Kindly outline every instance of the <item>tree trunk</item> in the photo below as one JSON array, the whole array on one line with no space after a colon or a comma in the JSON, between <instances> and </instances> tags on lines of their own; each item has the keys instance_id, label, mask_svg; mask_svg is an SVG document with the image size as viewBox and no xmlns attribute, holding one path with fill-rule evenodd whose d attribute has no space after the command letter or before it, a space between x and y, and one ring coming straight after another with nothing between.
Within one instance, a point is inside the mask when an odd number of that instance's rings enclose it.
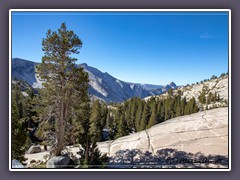
<instances>
[{"instance_id":1,"label":"tree trunk","mask_svg":"<svg viewBox=\"0 0 240 180\"><path fill-rule=\"evenodd\" d=\"M64 64L65 58L61 58L63 59L61 63L61 91L60 110L60 114L59 118L57 134L56 139L56 144L54 152L55 157L56 156L60 156L63 149L64 143L65 126L66 120L66 110L65 95L64 86L65 88L64 73Z\"/></svg>"},{"instance_id":2,"label":"tree trunk","mask_svg":"<svg viewBox=\"0 0 240 180\"><path fill-rule=\"evenodd\" d=\"M60 119L59 117L58 127L56 140L56 144L55 149L56 147L54 154L55 156L59 156L61 155L61 151L63 150L64 139L65 127L64 110L64 103L62 99L60 110Z\"/></svg>"}]
</instances>

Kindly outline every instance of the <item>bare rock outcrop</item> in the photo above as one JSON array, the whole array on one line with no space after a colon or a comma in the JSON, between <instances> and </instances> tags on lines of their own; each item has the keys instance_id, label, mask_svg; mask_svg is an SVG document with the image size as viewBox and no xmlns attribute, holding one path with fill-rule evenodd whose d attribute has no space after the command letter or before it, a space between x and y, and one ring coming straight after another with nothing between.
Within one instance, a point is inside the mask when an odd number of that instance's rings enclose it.
<instances>
[{"instance_id":1,"label":"bare rock outcrop","mask_svg":"<svg viewBox=\"0 0 240 180\"><path fill-rule=\"evenodd\" d=\"M46 166L46 168L69 168L74 166L71 166L71 158L70 160L69 156L65 155L63 156L55 156L51 158L51 159L47 161Z\"/></svg>"},{"instance_id":2,"label":"bare rock outcrop","mask_svg":"<svg viewBox=\"0 0 240 180\"><path fill-rule=\"evenodd\" d=\"M213 95L215 92L220 95L220 98L224 100L228 100L228 76L223 77L214 79L201 83L190 86L182 87L179 89L183 91L183 97L187 97L185 98L190 99L193 97L198 101L198 97L204 88L208 94L209 93L211 92Z\"/></svg>"},{"instance_id":3,"label":"bare rock outcrop","mask_svg":"<svg viewBox=\"0 0 240 180\"><path fill-rule=\"evenodd\" d=\"M32 145L27 152L29 154L40 153L42 150L40 145Z\"/></svg>"},{"instance_id":4,"label":"bare rock outcrop","mask_svg":"<svg viewBox=\"0 0 240 180\"><path fill-rule=\"evenodd\" d=\"M186 166L187 168L192 167L224 167L228 166L228 108L218 108L175 118L154 126L149 129L130 135L122 137L113 141L102 142L98 143L99 150L103 153L107 153L108 156L111 157L110 164L120 166L125 168L125 165L138 167L137 165L141 164L141 167L149 166L149 164L162 167L176 165L173 167L185 167L185 163L177 163L175 162L184 159L187 161L200 161L205 158L205 161L212 161L209 163L191 163ZM168 164L169 160L174 161ZM213 163L216 161L221 161L218 163Z\"/></svg>"},{"instance_id":5,"label":"bare rock outcrop","mask_svg":"<svg viewBox=\"0 0 240 180\"><path fill-rule=\"evenodd\" d=\"M179 87L178 89L174 90L173 91L173 95L177 95L179 90L182 92L181 98L185 97L187 100L187 101L194 97L199 106L200 106L200 104L198 98L203 91L204 90L206 95L204 96L207 98L209 94L210 93L214 94L216 93L219 95L220 99L218 102L210 103L208 106L208 108L212 108L213 106L218 107L225 107L229 105L227 103L228 99L228 75L225 75L225 76L199 83L196 84ZM165 93L154 97L162 99L167 98L168 94L169 93ZM150 99L153 96L150 96L145 98L146 101Z\"/></svg>"}]
</instances>

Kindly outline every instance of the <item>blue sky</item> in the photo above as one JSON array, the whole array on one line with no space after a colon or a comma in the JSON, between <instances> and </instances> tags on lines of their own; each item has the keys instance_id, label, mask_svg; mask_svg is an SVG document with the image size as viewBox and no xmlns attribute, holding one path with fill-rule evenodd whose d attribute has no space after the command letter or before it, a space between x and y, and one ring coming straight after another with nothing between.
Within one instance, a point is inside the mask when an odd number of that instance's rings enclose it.
<instances>
[{"instance_id":1,"label":"blue sky","mask_svg":"<svg viewBox=\"0 0 240 180\"><path fill-rule=\"evenodd\" d=\"M73 30L82 40L83 46L79 54L74 56L78 59L77 63L85 63L124 81L139 83L159 84L164 85L172 81L179 85L183 85L197 82L215 75L219 75L223 72L227 72L228 68L228 14L224 12L134 12L49 12L13 12L12 17L12 58L17 57L37 62L41 62L41 58L43 54L41 47L42 38L44 38L48 29L57 30L64 21L69 30Z\"/></svg>"}]
</instances>

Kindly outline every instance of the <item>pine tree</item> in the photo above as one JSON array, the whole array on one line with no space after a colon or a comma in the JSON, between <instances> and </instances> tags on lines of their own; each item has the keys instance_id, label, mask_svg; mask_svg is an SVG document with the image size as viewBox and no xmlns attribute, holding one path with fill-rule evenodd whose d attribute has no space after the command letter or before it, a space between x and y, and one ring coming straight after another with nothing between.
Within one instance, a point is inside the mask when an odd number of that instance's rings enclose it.
<instances>
[{"instance_id":1,"label":"pine tree","mask_svg":"<svg viewBox=\"0 0 240 180\"><path fill-rule=\"evenodd\" d=\"M135 125L137 132L140 131L140 126L142 114L143 109L142 111L143 108L142 101L142 100L139 100L138 102L136 116Z\"/></svg>"},{"instance_id":2,"label":"pine tree","mask_svg":"<svg viewBox=\"0 0 240 180\"><path fill-rule=\"evenodd\" d=\"M147 125L149 118L149 108L147 102L146 104L145 102L144 107L141 120L140 125L140 131L145 129Z\"/></svg>"},{"instance_id":3,"label":"pine tree","mask_svg":"<svg viewBox=\"0 0 240 180\"><path fill-rule=\"evenodd\" d=\"M183 94L184 93L180 90L177 91L178 95L182 96Z\"/></svg>"},{"instance_id":4,"label":"pine tree","mask_svg":"<svg viewBox=\"0 0 240 180\"><path fill-rule=\"evenodd\" d=\"M106 105L105 104L101 104L100 103L101 107L100 110L101 108L101 112L100 127L98 127L102 130L106 127L107 121L108 109Z\"/></svg>"},{"instance_id":5,"label":"pine tree","mask_svg":"<svg viewBox=\"0 0 240 180\"><path fill-rule=\"evenodd\" d=\"M185 113L188 114L194 113L199 111L197 110L199 110L197 105L196 102L195 98L194 97L190 99L188 103L187 101L186 109Z\"/></svg>"},{"instance_id":6,"label":"pine tree","mask_svg":"<svg viewBox=\"0 0 240 180\"><path fill-rule=\"evenodd\" d=\"M81 161L81 165L83 165L79 167L83 168L106 168L107 162L108 162L108 158L106 154L103 154L103 156L97 147L96 143L94 143L89 147L89 151L88 154L85 154L80 158L85 161ZM88 159L88 161L85 160Z\"/></svg>"},{"instance_id":7,"label":"pine tree","mask_svg":"<svg viewBox=\"0 0 240 180\"><path fill-rule=\"evenodd\" d=\"M195 113L199 111L199 110L198 106L194 97L192 99L193 103L192 101L193 105L193 112L191 113Z\"/></svg>"},{"instance_id":8,"label":"pine tree","mask_svg":"<svg viewBox=\"0 0 240 180\"><path fill-rule=\"evenodd\" d=\"M114 119L112 115L113 114L109 108L106 120L106 126L109 132L109 138L111 141L114 137L114 121L113 123Z\"/></svg>"},{"instance_id":9,"label":"pine tree","mask_svg":"<svg viewBox=\"0 0 240 180\"><path fill-rule=\"evenodd\" d=\"M186 97L184 97L181 101L181 115L185 115L185 111L186 105L187 104Z\"/></svg>"},{"instance_id":10,"label":"pine tree","mask_svg":"<svg viewBox=\"0 0 240 180\"><path fill-rule=\"evenodd\" d=\"M19 111L15 99L12 99L12 103L11 120L11 129L12 127L11 134L11 148L12 158L17 160L19 161L23 161L25 160L24 156L25 152L25 144L27 141L27 136L26 132L23 127L21 119L19 119Z\"/></svg>"},{"instance_id":11,"label":"pine tree","mask_svg":"<svg viewBox=\"0 0 240 180\"><path fill-rule=\"evenodd\" d=\"M179 95L175 96L174 108L175 112L175 117L181 116L181 97L182 96Z\"/></svg>"},{"instance_id":12,"label":"pine tree","mask_svg":"<svg viewBox=\"0 0 240 180\"><path fill-rule=\"evenodd\" d=\"M227 74L223 73L219 76L222 77L223 77Z\"/></svg>"},{"instance_id":13,"label":"pine tree","mask_svg":"<svg viewBox=\"0 0 240 180\"><path fill-rule=\"evenodd\" d=\"M130 133L131 132L136 129L135 125L136 111L136 103L138 99L137 98L133 98L132 101L130 108L130 121L128 125L128 128L130 129Z\"/></svg>"},{"instance_id":14,"label":"pine tree","mask_svg":"<svg viewBox=\"0 0 240 180\"><path fill-rule=\"evenodd\" d=\"M165 101L164 100L165 106L165 116L164 114L165 120L167 120L174 116L173 107L174 109L173 102L173 98L169 95Z\"/></svg>"},{"instance_id":15,"label":"pine tree","mask_svg":"<svg viewBox=\"0 0 240 180\"><path fill-rule=\"evenodd\" d=\"M130 101L125 101L124 105L123 110L125 113L125 117L128 128L131 128L132 124L131 123L131 109L132 99L128 100Z\"/></svg>"},{"instance_id":16,"label":"pine tree","mask_svg":"<svg viewBox=\"0 0 240 180\"><path fill-rule=\"evenodd\" d=\"M151 115L148 123L147 128L149 128L153 126L158 123L157 118L156 106L156 102L154 101L153 100L151 107Z\"/></svg>"},{"instance_id":17,"label":"pine tree","mask_svg":"<svg viewBox=\"0 0 240 180\"><path fill-rule=\"evenodd\" d=\"M203 88L202 91L199 96L198 98L200 103L205 104L206 102L205 91Z\"/></svg>"},{"instance_id":18,"label":"pine tree","mask_svg":"<svg viewBox=\"0 0 240 180\"><path fill-rule=\"evenodd\" d=\"M159 123L163 122L164 120L164 113L165 109L164 111L164 105L162 100L161 100L157 102L158 106L157 104L157 119Z\"/></svg>"},{"instance_id":19,"label":"pine tree","mask_svg":"<svg viewBox=\"0 0 240 180\"><path fill-rule=\"evenodd\" d=\"M211 77L211 80L216 79L218 77L214 75Z\"/></svg>"},{"instance_id":20,"label":"pine tree","mask_svg":"<svg viewBox=\"0 0 240 180\"><path fill-rule=\"evenodd\" d=\"M78 131L77 130L78 136L78 138L77 139L79 143L83 147L84 151L82 155L81 153L82 159L82 164L89 164L89 153L90 149L91 141L89 130L90 126L90 122L89 122L91 110L90 105L87 101L86 103L82 104L81 108L78 108L76 112L76 120L79 124Z\"/></svg>"},{"instance_id":21,"label":"pine tree","mask_svg":"<svg viewBox=\"0 0 240 180\"><path fill-rule=\"evenodd\" d=\"M162 123L165 119L165 104L163 100L161 100L161 106L160 104L161 107L160 116L160 120Z\"/></svg>"},{"instance_id":22,"label":"pine tree","mask_svg":"<svg viewBox=\"0 0 240 180\"><path fill-rule=\"evenodd\" d=\"M121 105L117 105L116 107L117 108L113 110L113 128L114 134L113 138L115 139L116 133L117 133L117 129L119 122L120 117L119 110L119 109Z\"/></svg>"},{"instance_id":23,"label":"pine tree","mask_svg":"<svg viewBox=\"0 0 240 180\"><path fill-rule=\"evenodd\" d=\"M171 96L173 95L173 89L171 87L168 91L168 95Z\"/></svg>"},{"instance_id":24,"label":"pine tree","mask_svg":"<svg viewBox=\"0 0 240 180\"><path fill-rule=\"evenodd\" d=\"M209 92L207 100L207 104L210 104L213 100L213 94L210 92Z\"/></svg>"},{"instance_id":25,"label":"pine tree","mask_svg":"<svg viewBox=\"0 0 240 180\"><path fill-rule=\"evenodd\" d=\"M12 97L15 101L18 108L18 118L20 118L20 119L24 117L24 107L22 91L19 83L17 82L14 86L12 94Z\"/></svg>"},{"instance_id":26,"label":"pine tree","mask_svg":"<svg viewBox=\"0 0 240 180\"><path fill-rule=\"evenodd\" d=\"M122 106L119 106L117 111L117 115L119 118L117 125L117 130L115 138L116 139L123 136L128 135L129 131L128 133L127 123L125 118L125 114L124 110Z\"/></svg>"},{"instance_id":27,"label":"pine tree","mask_svg":"<svg viewBox=\"0 0 240 180\"><path fill-rule=\"evenodd\" d=\"M90 127L89 131L90 129L91 142L97 143L95 142L101 141L102 137L101 120L102 116L101 118L101 105L99 101L100 100L97 100L93 103L92 110L90 118Z\"/></svg>"},{"instance_id":28,"label":"pine tree","mask_svg":"<svg viewBox=\"0 0 240 180\"><path fill-rule=\"evenodd\" d=\"M80 105L88 95L87 88L88 90L88 77L87 73L83 71L83 68L77 67L75 63L77 59L71 57L71 54L78 54L79 50L82 46L82 42L74 32L67 30L66 24L62 23L61 27L56 31L48 30L46 36L42 42L42 48L44 55L42 58L42 63L37 66L37 72L40 77L44 81L43 85L44 87L41 91L41 102L45 109L41 112L43 112L46 119L53 115L56 121L56 142L52 149L51 154L56 156L61 155L61 152L64 146L64 140L66 123L68 122L70 117L75 112L74 105L77 101Z\"/></svg>"}]
</instances>

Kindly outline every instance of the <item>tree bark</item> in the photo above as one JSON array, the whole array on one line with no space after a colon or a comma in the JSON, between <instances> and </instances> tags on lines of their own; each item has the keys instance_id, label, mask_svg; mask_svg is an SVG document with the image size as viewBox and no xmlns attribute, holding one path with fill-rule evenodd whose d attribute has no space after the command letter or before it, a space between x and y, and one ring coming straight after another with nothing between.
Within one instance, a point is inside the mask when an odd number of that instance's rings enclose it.
<instances>
[{"instance_id":1,"label":"tree bark","mask_svg":"<svg viewBox=\"0 0 240 180\"><path fill-rule=\"evenodd\" d=\"M62 99L60 110L60 116L58 124L57 136L56 141L56 145L55 147L56 149L54 153L56 153L53 155L57 156L60 156L61 154L62 149L63 151L64 138L65 126L64 111L64 103Z\"/></svg>"},{"instance_id":2,"label":"tree bark","mask_svg":"<svg viewBox=\"0 0 240 180\"><path fill-rule=\"evenodd\" d=\"M57 132L56 137L56 145L53 154L56 156L60 156L64 146L64 141L65 127L67 115L66 112L67 109L65 99L65 92L64 88L65 88L64 72L64 64L65 58L62 58L63 60L61 64L61 91L60 110L60 114L59 119Z\"/></svg>"}]
</instances>

